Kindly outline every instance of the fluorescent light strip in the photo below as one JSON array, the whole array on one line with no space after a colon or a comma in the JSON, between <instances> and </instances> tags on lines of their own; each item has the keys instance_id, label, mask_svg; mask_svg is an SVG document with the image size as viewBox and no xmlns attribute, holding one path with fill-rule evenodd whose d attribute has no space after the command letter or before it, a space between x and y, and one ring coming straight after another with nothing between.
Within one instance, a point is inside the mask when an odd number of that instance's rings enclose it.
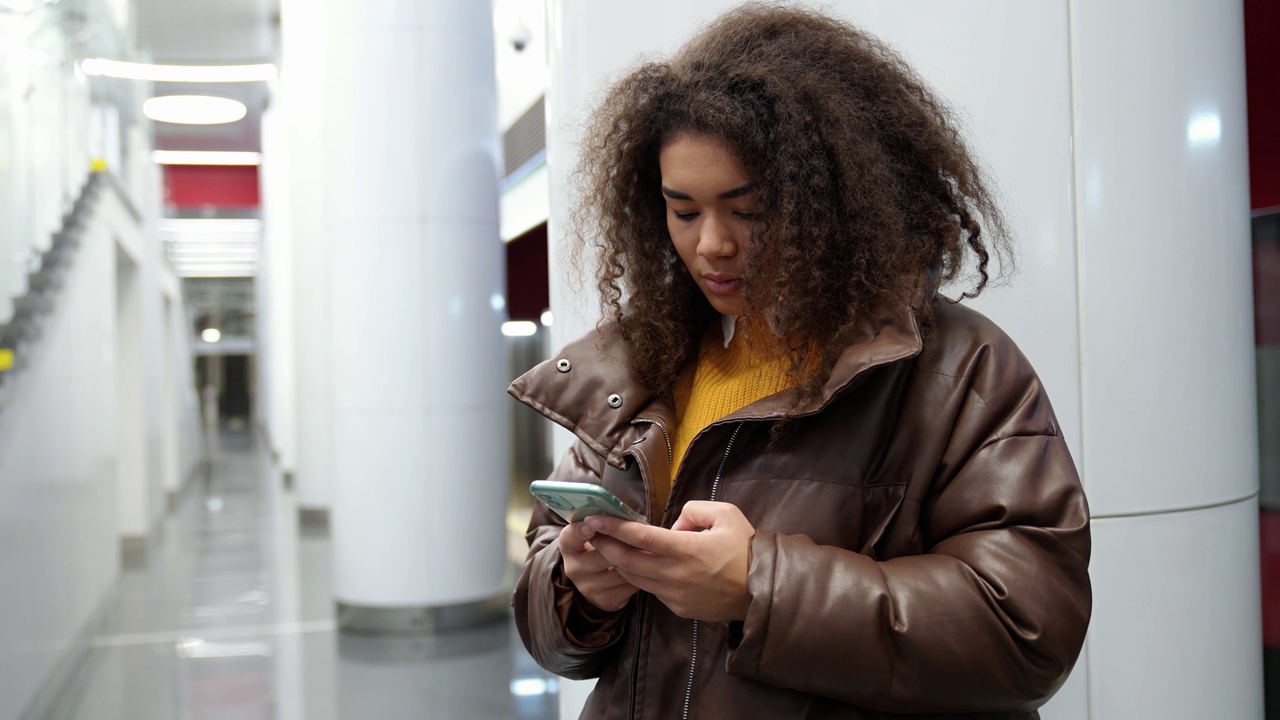
<instances>
[{"instance_id":1,"label":"fluorescent light strip","mask_svg":"<svg viewBox=\"0 0 1280 720\"><path fill-rule=\"evenodd\" d=\"M233 166L255 166L261 164L261 153L257 152L199 151L178 151L154 150L151 154L152 161L158 164L171 165L210 165Z\"/></svg>"},{"instance_id":2,"label":"fluorescent light strip","mask_svg":"<svg viewBox=\"0 0 1280 720\"><path fill-rule=\"evenodd\" d=\"M179 251L171 252L169 257L176 262L187 263L218 261L243 262L249 263L257 261L259 255L255 252L240 252L223 249L215 249L206 252L188 251Z\"/></svg>"},{"instance_id":3,"label":"fluorescent light strip","mask_svg":"<svg viewBox=\"0 0 1280 720\"><path fill-rule=\"evenodd\" d=\"M253 264L258 258L258 253L229 252L221 250L207 253L171 253L170 257L176 262L185 263L207 262L224 258L228 262Z\"/></svg>"},{"instance_id":4,"label":"fluorescent light strip","mask_svg":"<svg viewBox=\"0 0 1280 720\"><path fill-rule=\"evenodd\" d=\"M269 63L241 65L163 65L120 61L101 58L90 58L82 61L81 66L86 75L163 82L210 83L221 83L273 81L278 78L277 66Z\"/></svg>"},{"instance_id":5,"label":"fluorescent light strip","mask_svg":"<svg viewBox=\"0 0 1280 720\"><path fill-rule=\"evenodd\" d=\"M229 267L217 268L211 267L207 268L203 267L199 268L185 268L177 267L175 269L178 275L184 277L218 278L235 277L254 277L256 273L255 269L250 267Z\"/></svg>"},{"instance_id":6,"label":"fluorescent light strip","mask_svg":"<svg viewBox=\"0 0 1280 720\"><path fill-rule=\"evenodd\" d=\"M223 260L211 259L207 260L187 259L173 259L174 266L183 269L201 269L205 270L214 269L252 269L256 267L256 261L234 258L221 259Z\"/></svg>"},{"instance_id":7,"label":"fluorescent light strip","mask_svg":"<svg viewBox=\"0 0 1280 720\"><path fill-rule=\"evenodd\" d=\"M159 229L164 232L173 232L177 233L188 232L210 233L219 232L262 232L264 225L261 219L247 218L167 218L159 221Z\"/></svg>"},{"instance_id":8,"label":"fluorescent light strip","mask_svg":"<svg viewBox=\"0 0 1280 720\"><path fill-rule=\"evenodd\" d=\"M169 243L169 247L193 247L206 245L232 247L256 247L263 240L255 234L244 234L240 236L236 234L177 234L177 236L165 237L164 241Z\"/></svg>"}]
</instances>

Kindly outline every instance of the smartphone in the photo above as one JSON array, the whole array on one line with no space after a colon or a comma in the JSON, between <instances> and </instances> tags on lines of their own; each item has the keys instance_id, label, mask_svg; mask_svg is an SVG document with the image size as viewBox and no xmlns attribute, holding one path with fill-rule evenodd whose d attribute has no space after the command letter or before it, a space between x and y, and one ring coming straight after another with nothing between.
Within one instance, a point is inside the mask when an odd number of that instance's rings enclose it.
<instances>
[{"instance_id":1,"label":"smartphone","mask_svg":"<svg viewBox=\"0 0 1280 720\"><path fill-rule=\"evenodd\" d=\"M578 522L593 514L606 514L626 520L645 523L644 517L629 507L604 487L596 484L539 480L530 483L530 492L569 522Z\"/></svg>"}]
</instances>

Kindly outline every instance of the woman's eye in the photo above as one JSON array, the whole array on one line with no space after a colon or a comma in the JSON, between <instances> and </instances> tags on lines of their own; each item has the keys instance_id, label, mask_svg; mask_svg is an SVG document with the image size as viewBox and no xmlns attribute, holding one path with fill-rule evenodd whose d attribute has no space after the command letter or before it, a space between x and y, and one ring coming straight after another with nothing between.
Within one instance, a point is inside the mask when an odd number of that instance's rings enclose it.
<instances>
[{"instance_id":1,"label":"woman's eye","mask_svg":"<svg viewBox=\"0 0 1280 720\"><path fill-rule=\"evenodd\" d=\"M673 214L678 220L684 221L689 221L693 219L697 216L698 212L681 212L672 210Z\"/></svg>"}]
</instances>

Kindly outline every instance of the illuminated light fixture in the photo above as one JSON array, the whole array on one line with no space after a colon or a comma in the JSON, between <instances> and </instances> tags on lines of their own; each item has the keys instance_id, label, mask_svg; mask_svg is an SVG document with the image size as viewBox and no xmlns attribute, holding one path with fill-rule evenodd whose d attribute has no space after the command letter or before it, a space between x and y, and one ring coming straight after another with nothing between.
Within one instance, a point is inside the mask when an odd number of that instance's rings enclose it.
<instances>
[{"instance_id":1,"label":"illuminated light fixture","mask_svg":"<svg viewBox=\"0 0 1280 720\"><path fill-rule=\"evenodd\" d=\"M545 309L540 316L540 321L543 326L547 327L551 327L554 319L552 311L549 309Z\"/></svg>"},{"instance_id":2,"label":"illuminated light fixture","mask_svg":"<svg viewBox=\"0 0 1280 720\"><path fill-rule=\"evenodd\" d=\"M512 680L509 686L512 694L516 696L525 697L547 694L558 690L558 683L553 679L550 680L541 678L523 678Z\"/></svg>"},{"instance_id":3,"label":"illuminated light fixture","mask_svg":"<svg viewBox=\"0 0 1280 720\"><path fill-rule=\"evenodd\" d=\"M259 642L210 642L197 638L187 638L177 642L175 648L179 657L190 659L232 658L255 657L271 657L272 649L267 643Z\"/></svg>"},{"instance_id":4,"label":"illuminated light fixture","mask_svg":"<svg viewBox=\"0 0 1280 720\"><path fill-rule=\"evenodd\" d=\"M152 161L158 164L167 165L217 165L240 166L255 166L261 164L261 153L257 152L199 151L178 151L156 150L151 153Z\"/></svg>"},{"instance_id":5,"label":"illuminated light fixture","mask_svg":"<svg viewBox=\"0 0 1280 720\"><path fill-rule=\"evenodd\" d=\"M509 337L526 337L536 334L538 327L536 323L529 321L509 321L502 324L501 329L503 335Z\"/></svg>"},{"instance_id":6,"label":"illuminated light fixture","mask_svg":"<svg viewBox=\"0 0 1280 720\"><path fill-rule=\"evenodd\" d=\"M251 278L258 274L251 264L222 265L208 264L180 265L175 263L173 268L180 278Z\"/></svg>"},{"instance_id":7,"label":"illuminated light fixture","mask_svg":"<svg viewBox=\"0 0 1280 720\"><path fill-rule=\"evenodd\" d=\"M215 328L207 328L201 332L201 338L204 342L211 343L217 343L221 338L221 334L219 330Z\"/></svg>"},{"instance_id":8,"label":"illuminated light fixture","mask_svg":"<svg viewBox=\"0 0 1280 720\"><path fill-rule=\"evenodd\" d=\"M243 102L229 98L200 95L169 95L154 97L146 100L143 105L143 113L150 119L159 122L194 125L210 125L231 123L243 119L247 114L247 107Z\"/></svg>"},{"instance_id":9,"label":"illuminated light fixture","mask_svg":"<svg viewBox=\"0 0 1280 720\"><path fill-rule=\"evenodd\" d=\"M111 60L100 58L90 58L82 61L81 68L86 75L161 82L210 83L223 83L273 81L278 78L277 66L268 63L241 65L164 65Z\"/></svg>"},{"instance_id":10,"label":"illuminated light fixture","mask_svg":"<svg viewBox=\"0 0 1280 720\"><path fill-rule=\"evenodd\" d=\"M159 221L158 230L163 233L213 235L222 234L243 234L262 233L264 225L262 220L247 218L168 218Z\"/></svg>"}]
</instances>

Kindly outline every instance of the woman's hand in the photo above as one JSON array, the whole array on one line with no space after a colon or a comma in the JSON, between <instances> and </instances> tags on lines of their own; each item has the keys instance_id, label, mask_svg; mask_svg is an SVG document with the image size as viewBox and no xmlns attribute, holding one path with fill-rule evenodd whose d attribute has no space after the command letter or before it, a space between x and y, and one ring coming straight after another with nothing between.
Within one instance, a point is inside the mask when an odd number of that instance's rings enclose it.
<instances>
[{"instance_id":1,"label":"woman's hand","mask_svg":"<svg viewBox=\"0 0 1280 720\"><path fill-rule=\"evenodd\" d=\"M735 505L721 502L693 501L686 504L672 530L600 515L587 518L584 523L598 532L591 542L604 563L615 567L617 575L632 586L652 593L678 616L714 622L745 619L750 600L746 587L751 542L756 530Z\"/></svg>"},{"instance_id":2,"label":"woman's hand","mask_svg":"<svg viewBox=\"0 0 1280 720\"><path fill-rule=\"evenodd\" d=\"M599 609L612 612L622 609L637 589L620 576L613 568L611 563L600 554L589 541L597 532L579 521L565 526L560 533L559 542L565 574L587 601Z\"/></svg>"}]
</instances>

